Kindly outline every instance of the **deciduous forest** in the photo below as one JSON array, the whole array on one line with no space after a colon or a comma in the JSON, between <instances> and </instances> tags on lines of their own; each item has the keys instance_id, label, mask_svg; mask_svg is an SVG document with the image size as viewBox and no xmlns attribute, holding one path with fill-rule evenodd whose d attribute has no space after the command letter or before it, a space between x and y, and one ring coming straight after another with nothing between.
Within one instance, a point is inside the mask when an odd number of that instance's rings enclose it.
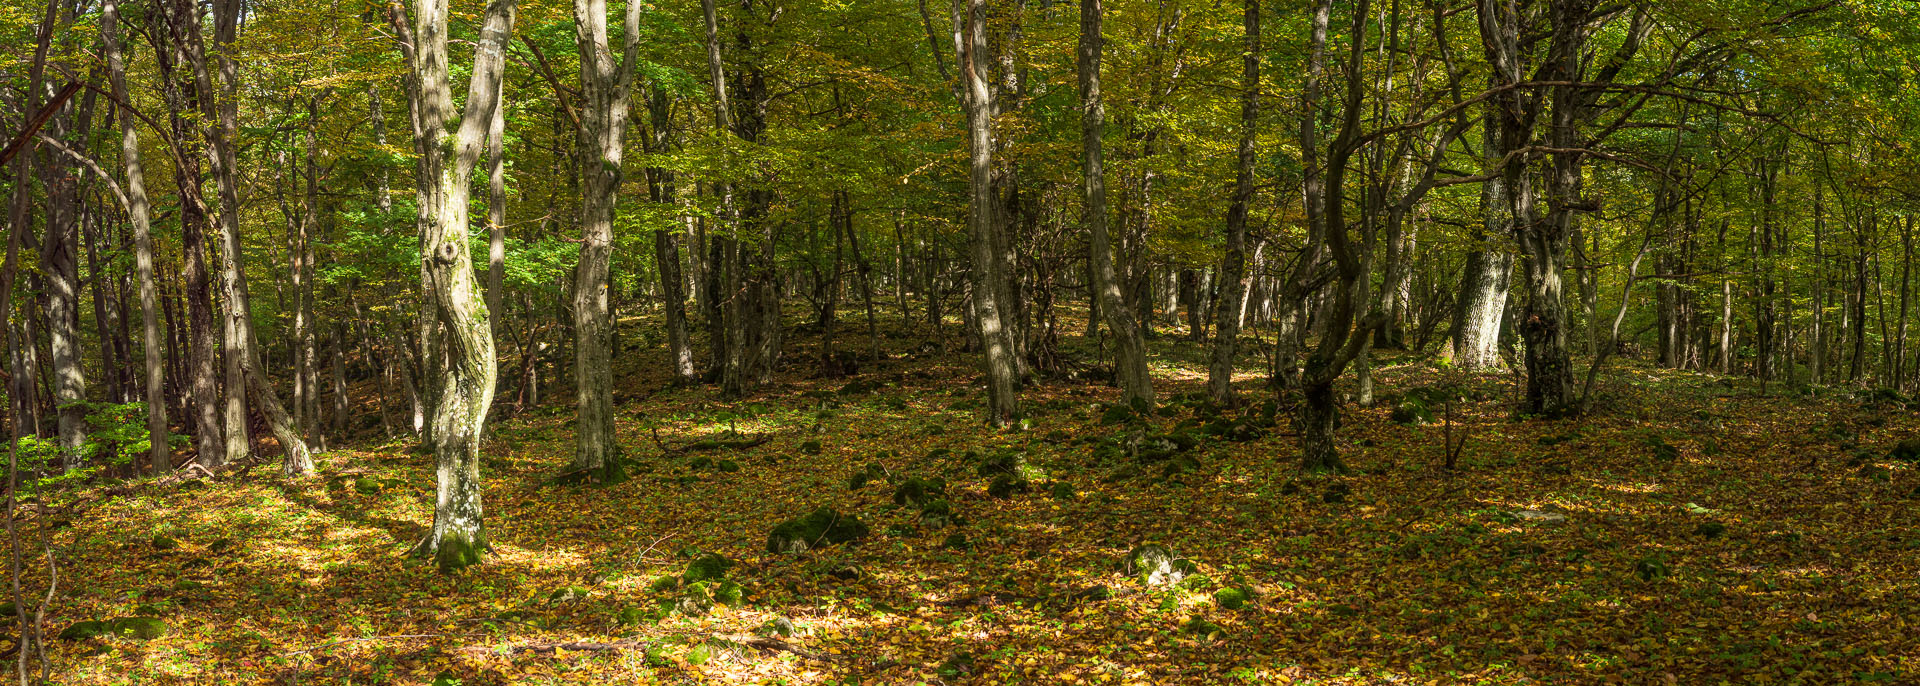
<instances>
[{"instance_id":1,"label":"deciduous forest","mask_svg":"<svg viewBox=\"0 0 1920 686\"><path fill-rule=\"evenodd\" d=\"M5 208L0 324L7 447L0 678L28 684L1807 684L1920 683L1920 342L1915 245L1920 187L1920 6L1898 0L572 0L0 0L0 202Z\"/></svg>"}]
</instances>

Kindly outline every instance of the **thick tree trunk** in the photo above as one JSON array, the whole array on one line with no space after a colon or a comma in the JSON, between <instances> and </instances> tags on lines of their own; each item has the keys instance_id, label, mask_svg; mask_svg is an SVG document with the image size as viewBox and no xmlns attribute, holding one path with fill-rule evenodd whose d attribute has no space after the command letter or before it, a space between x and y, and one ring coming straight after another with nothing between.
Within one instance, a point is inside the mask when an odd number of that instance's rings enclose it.
<instances>
[{"instance_id":1,"label":"thick tree trunk","mask_svg":"<svg viewBox=\"0 0 1920 686\"><path fill-rule=\"evenodd\" d=\"M515 0L494 0L488 5L479 36L464 113L455 114L448 77L448 5L446 0L416 0L408 52L420 202L418 222L421 243L423 306L431 335L423 342L439 359L427 365L433 376L426 381L433 386L430 444L435 451L438 482L433 527L415 549L447 571L477 563L488 546L483 523L480 472L480 439L496 382L495 351L488 310L476 281L471 258L467 206L470 176L481 154L502 76L504 48L510 36L516 9Z\"/></svg>"},{"instance_id":2,"label":"thick tree trunk","mask_svg":"<svg viewBox=\"0 0 1920 686\"><path fill-rule=\"evenodd\" d=\"M1103 153L1104 111L1100 82L1100 64L1104 48L1102 0L1082 0L1079 54L1079 77L1082 120L1083 173L1090 255L1090 330L1097 319L1104 319L1115 340L1114 368L1116 379L1130 403L1137 399L1151 406L1155 399L1141 330L1125 300L1114 263L1109 228Z\"/></svg>"},{"instance_id":3,"label":"thick tree trunk","mask_svg":"<svg viewBox=\"0 0 1920 686\"><path fill-rule=\"evenodd\" d=\"M581 249L574 280L575 375L577 395L576 451L570 472L587 481L611 484L625 479L615 435L612 396L613 374L610 348L613 328L609 308L612 224L623 174L622 167L633 67L639 39L639 15L644 3L629 0L625 24L625 50L621 62L609 50L606 0L574 0L576 42L581 56L581 102L578 131L582 196L580 206Z\"/></svg>"},{"instance_id":4,"label":"thick tree trunk","mask_svg":"<svg viewBox=\"0 0 1920 686\"><path fill-rule=\"evenodd\" d=\"M1475 230L1476 245L1468 255L1456 301L1452 337L1452 359L1455 366L1470 370L1489 369L1499 364L1499 342L1513 265L1513 255L1490 243L1495 237L1512 236L1515 226L1512 193L1532 194L1531 181L1523 174L1499 174L1483 183L1481 201L1484 223ZM1484 159L1490 163L1502 159L1508 152L1503 146L1502 119L1490 114L1485 120Z\"/></svg>"}]
</instances>

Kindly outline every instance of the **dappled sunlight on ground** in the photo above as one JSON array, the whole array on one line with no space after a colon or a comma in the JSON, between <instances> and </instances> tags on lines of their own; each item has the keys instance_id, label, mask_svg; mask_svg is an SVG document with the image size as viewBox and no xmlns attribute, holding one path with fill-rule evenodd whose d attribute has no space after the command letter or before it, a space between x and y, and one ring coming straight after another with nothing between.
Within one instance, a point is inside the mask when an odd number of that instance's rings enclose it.
<instances>
[{"instance_id":1,"label":"dappled sunlight on ground","mask_svg":"<svg viewBox=\"0 0 1920 686\"><path fill-rule=\"evenodd\" d=\"M169 625L160 638L54 641L51 656L66 683L450 683L1153 683L1828 683L1913 676L1920 526L1911 515L1918 479L1909 465L1853 460L1831 435L1838 426L1872 456L1920 430L1920 422L1839 396L1754 398L1706 376L1631 368L1603 379L1601 412L1583 421L1515 421L1511 375L1467 377L1411 359L1383 358L1376 366L1382 403L1346 410L1340 438L1352 475L1300 475L1286 417L1240 442L1212 438L1185 452L1196 462L1181 469L1101 453L1102 440L1131 430L1100 422L1114 389L1059 381L1025 391L1031 429L1006 435L979 426L976 374L959 354L871 363L857 379L789 378L741 402L718 402L705 389L664 389L620 407L620 434L634 479L608 488L546 485L573 454L569 411L543 408L496 426L486 448L486 509L494 552L484 565L448 576L404 557L431 521L431 460L400 445L323 454L324 476L287 483L265 473L168 490L140 488L75 515L32 519L29 539L46 532L62 577L46 623L56 632L78 620L155 615ZM859 518L872 532L864 541L792 555L764 552L770 528L822 505ZM1457 470L1443 470L1443 425L1401 426L1387 417L1406 389L1462 382L1467 399L1450 404L1453 438L1467 437ZM1143 543L1160 543L1195 566L1177 586L1149 587L1121 572L1119 560ZM1157 339L1156 371L1163 400L1204 390L1191 344ZM742 594L703 613L685 603L720 588L677 578L703 550L737 561L724 575ZM892 484L908 477L942 477L955 522L947 526L895 501ZM1018 450L1031 470L1028 490L994 498L980 463L995 451ZM665 388L651 351L624 356L638 387ZM1197 405L1185 401L1148 421L1150 434L1187 422ZM889 476L850 490L849 474L875 463ZM1256 374L1241 393L1264 400ZM1222 606L1234 592L1248 596L1241 610Z\"/></svg>"}]
</instances>

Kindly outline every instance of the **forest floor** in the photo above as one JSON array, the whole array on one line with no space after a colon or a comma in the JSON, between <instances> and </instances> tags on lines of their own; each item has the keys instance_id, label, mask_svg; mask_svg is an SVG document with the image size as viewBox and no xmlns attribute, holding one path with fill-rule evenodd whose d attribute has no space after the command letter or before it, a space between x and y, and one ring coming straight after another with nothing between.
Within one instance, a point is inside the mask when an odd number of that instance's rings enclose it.
<instances>
[{"instance_id":1,"label":"forest floor","mask_svg":"<svg viewBox=\"0 0 1920 686\"><path fill-rule=\"evenodd\" d=\"M719 402L708 388L667 389L658 350L637 347L624 357L619 435L633 461L633 480L612 487L548 486L572 455L571 406L550 405L498 423L485 449L485 502L494 557L450 576L404 556L431 520L432 460L396 442L322 454L323 476L286 482L269 465L183 486L88 487L52 504L91 499L87 510L30 519L27 540L49 539L60 582L44 621L51 635L83 621L150 615L149 640L125 635L51 641L58 684L976 683L1545 684L1915 683L1920 677L1920 473L1887 450L1920 432L1920 418L1894 398L1826 389L1810 392L1623 363L1604 374L1594 414L1575 421L1516 420L1514 375L1462 376L1420 359L1382 355L1375 367L1383 396L1450 383L1463 401L1433 405L1440 424L1396 424L1389 404L1347 408L1340 438L1351 475L1301 475L1285 418L1214 421L1190 395L1205 383L1199 348L1167 336L1154 342L1157 382L1169 409L1143 420L1104 408L1118 393L1098 382L1052 381L1025 392L1029 430L997 433L979 425L981 396L968 355L910 355L922 337L882 337L890 357L847 379L815 379L800 347L789 374L742 402ZM825 506L871 530L856 543L769 554L769 530ZM1150 586L1118 563L1141 544L1159 544L1194 564L1179 584ZM942 528L937 506L896 505L894 481L940 477L953 522ZM1140 447L1197 421L1207 438L1188 450ZM1008 455L1029 484L1027 492L988 493ZM44 589L44 551L29 549L23 562ZM1446 436L1466 439L1453 470L1443 468ZM849 476L872 463L887 472L856 490ZM865 333L850 325L842 347L864 352ZM1249 368L1242 394L1270 398ZM709 551L737 564L691 563Z\"/></svg>"}]
</instances>

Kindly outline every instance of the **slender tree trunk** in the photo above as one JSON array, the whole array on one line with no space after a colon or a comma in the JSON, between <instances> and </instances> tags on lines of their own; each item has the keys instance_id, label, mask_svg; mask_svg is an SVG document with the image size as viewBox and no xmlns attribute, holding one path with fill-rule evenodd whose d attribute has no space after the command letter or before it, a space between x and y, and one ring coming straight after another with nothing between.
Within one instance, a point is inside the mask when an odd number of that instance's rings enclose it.
<instances>
[{"instance_id":1,"label":"slender tree trunk","mask_svg":"<svg viewBox=\"0 0 1920 686\"><path fill-rule=\"evenodd\" d=\"M157 478L171 468L162 343L156 315L156 292L152 238L150 222L151 209L146 190L135 117L129 112L122 111L117 118L121 126L121 155L129 203L129 217L133 226L135 266L139 282L139 297L142 315L142 342L145 377L144 397L146 405L149 446L148 457L151 471ZM103 0L101 25L108 61L111 86L115 103L126 103L125 62L120 43L119 0Z\"/></svg>"},{"instance_id":2,"label":"slender tree trunk","mask_svg":"<svg viewBox=\"0 0 1920 686\"><path fill-rule=\"evenodd\" d=\"M653 236L656 262L658 267L671 373L676 384L687 385L696 381L696 372L688 332L686 309L686 279L682 272L679 242L674 232L656 229ZM668 150L671 125L671 105L666 88L656 86L647 101L652 127L651 147L656 154ZM652 169L650 173L652 199L655 203L677 207L679 202L674 173L666 169Z\"/></svg>"},{"instance_id":3,"label":"slender tree trunk","mask_svg":"<svg viewBox=\"0 0 1920 686\"><path fill-rule=\"evenodd\" d=\"M1019 368L1013 330L1004 314L1009 311L1000 301L1006 275L998 247L999 221L993 190L993 94L988 82L990 66L986 35L987 9L985 0L967 0L955 17L955 40L963 88L962 104L968 120L970 161L970 199L969 216L974 314L982 336L988 397L988 423L997 426L1011 425L1019 416L1017 389Z\"/></svg>"},{"instance_id":4,"label":"slender tree trunk","mask_svg":"<svg viewBox=\"0 0 1920 686\"><path fill-rule=\"evenodd\" d=\"M1155 400L1142 333L1131 308L1127 306L1113 258L1109 228L1103 153L1104 107L1100 83L1100 65L1104 48L1102 0L1082 0L1079 50L1079 75L1082 116L1083 171L1090 256L1090 285L1092 289L1090 329L1096 319L1104 319L1115 341L1114 367L1116 379L1130 403L1138 400L1151 406Z\"/></svg>"},{"instance_id":5,"label":"slender tree trunk","mask_svg":"<svg viewBox=\"0 0 1920 686\"><path fill-rule=\"evenodd\" d=\"M1238 350L1242 301L1248 283L1246 251L1248 209L1253 197L1259 91L1260 39L1260 6L1258 0L1245 0L1244 14L1246 47L1243 56L1241 135L1238 150L1235 190L1226 221L1226 247L1220 279L1221 304L1215 309L1216 338L1213 345L1209 373L1209 394L1215 404L1229 407L1235 404L1232 382Z\"/></svg>"},{"instance_id":6,"label":"slender tree trunk","mask_svg":"<svg viewBox=\"0 0 1920 686\"><path fill-rule=\"evenodd\" d=\"M571 471L586 481L616 483L625 479L614 429L611 350L612 324L609 307L612 224L623 177L622 167L633 66L639 43L639 15L644 2L629 0L625 24L625 50L619 62L609 49L606 0L574 0L576 41L580 54L581 98L579 136L582 195L580 206L581 248L575 276L573 298L578 418L576 426L577 445Z\"/></svg>"}]
</instances>

